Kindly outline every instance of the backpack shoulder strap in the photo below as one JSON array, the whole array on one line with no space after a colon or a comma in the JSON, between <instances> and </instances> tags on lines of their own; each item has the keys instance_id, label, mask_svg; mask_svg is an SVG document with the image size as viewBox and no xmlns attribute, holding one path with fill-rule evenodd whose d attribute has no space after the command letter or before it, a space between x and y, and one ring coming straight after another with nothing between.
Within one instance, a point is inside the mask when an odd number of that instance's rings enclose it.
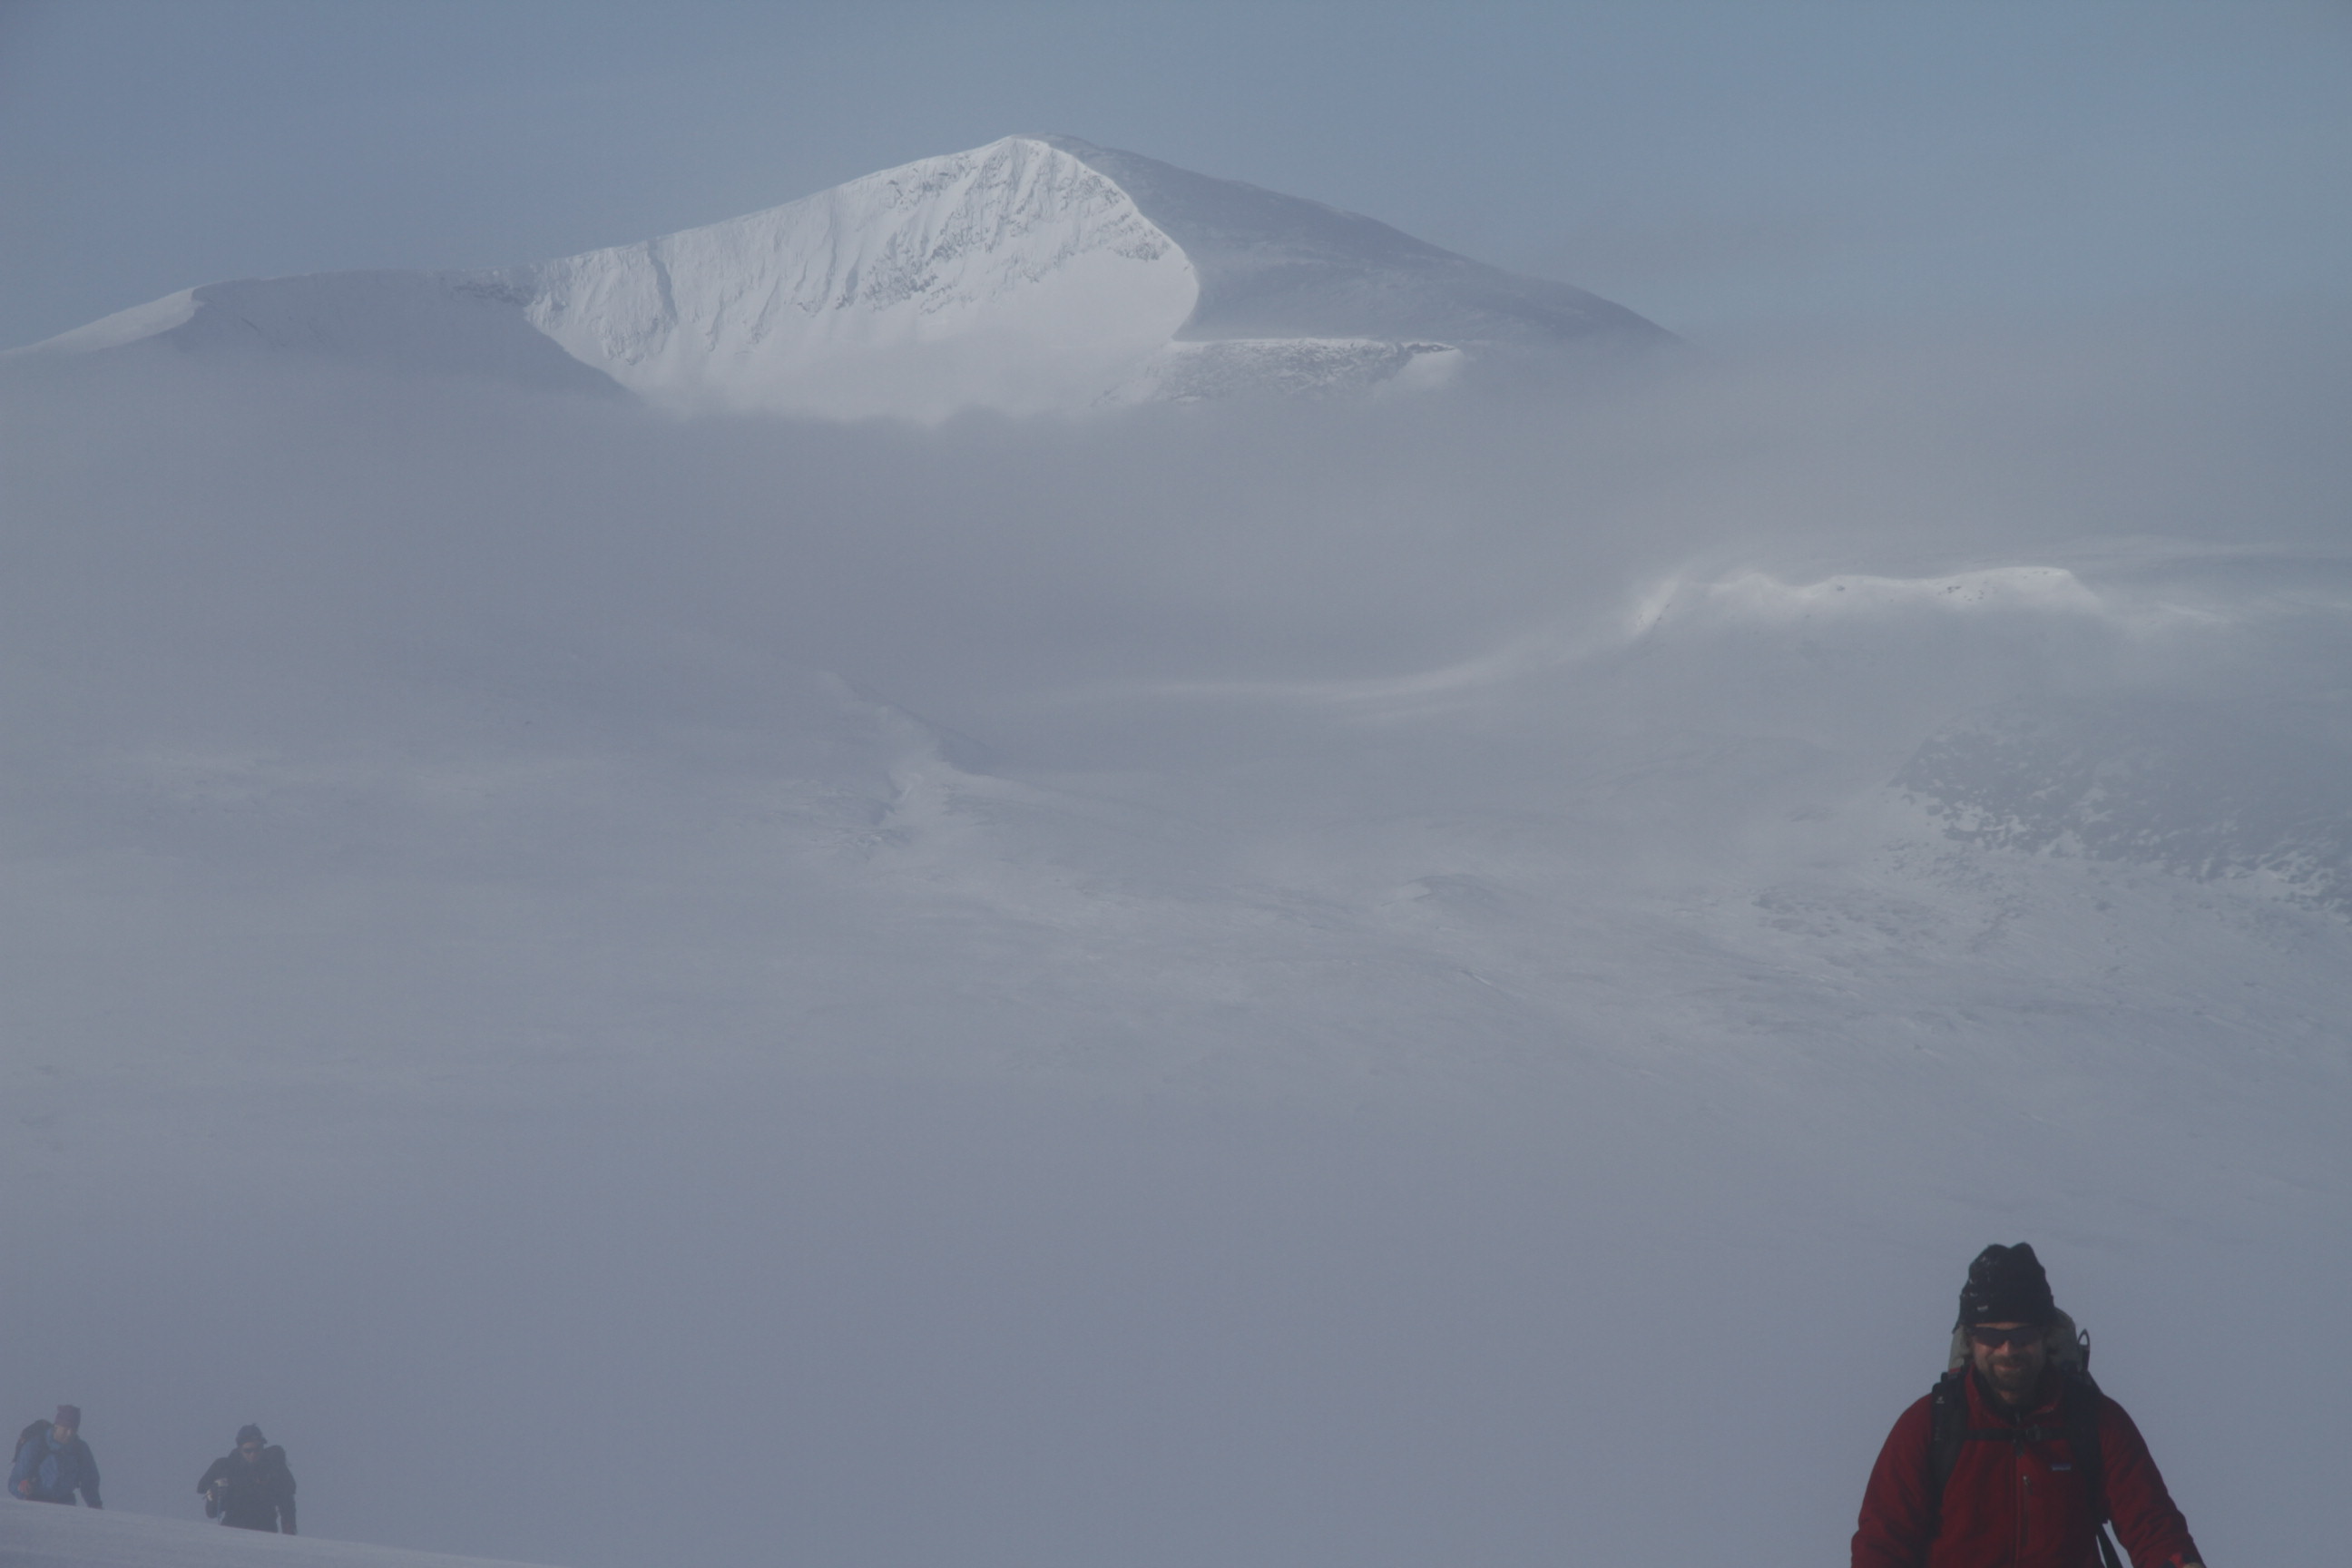
<instances>
[{"instance_id":1,"label":"backpack shoulder strap","mask_svg":"<svg viewBox=\"0 0 2352 1568\"><path fill-rule=\"evenodd\" d=\"M2063 1415L2063 1429L2076 1466L2089 1477L2097 1527L2096 1537L2103 1568L2122 1568L2121 1559L2107 1529L2108 1508L2098 1418L2105 1397L2085 1368L2068 1373Z\"/></svg>"},{"instance_id":2,"label":"backpack shoulder strap","mask_svg":"<svg viewBox=\"0 0 2352 1568\"><path fill-rule=\"evenodd\" d=\"M2062 1410L2062 1426L2077 1468L2089 1479L2100 1519L2106 1517L2105 1496L2099 1420L2104 1395L2086 1371L2068 1374Z\"/></svg>"},{"instance_id":3,"label":"backpack shoulder strap","mask_svg":"<svg viewBox=\"0 0 2352 1568\"><path fill-rule=\"evenodd\" d=\"M1944 1488L1957 1464L1963 1445L1967 1439L1968 1403L1963 1373L1946 1373L1930 1392L1930 1420L1927 1450L1928 1499L1932 1511L1939 1512Z\"/></svg>"}]
</instances>

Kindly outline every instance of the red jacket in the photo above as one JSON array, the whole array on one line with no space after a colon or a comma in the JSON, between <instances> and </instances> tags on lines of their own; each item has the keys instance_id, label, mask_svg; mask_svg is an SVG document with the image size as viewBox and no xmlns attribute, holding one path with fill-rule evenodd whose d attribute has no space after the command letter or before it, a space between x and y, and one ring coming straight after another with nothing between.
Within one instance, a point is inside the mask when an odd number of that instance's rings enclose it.
<instances>
[{"instance_id":1,"label":"red jacket","mask_svg":"<svg viewBox=\"0 0 2352 1568\"><path fill-rule=\"evenodd\" d=\"M1906 1410L1890 1433L1871 1475L1852 1549L1853 1568L2097 1568L2096 1510L2089 1478L2076 1469L2063 1436L2025 1445L1979 1439L1964 1442L1941 1499L1941 1526L1929 1497L1930 1397L1923 1397ZM2100 1394L2099 1434L2107 1510L2135 1568L2176 1568L2202 1561L2137 1427L2120 1405ZM2059 1428L2062 1381L2048 1376L2032 1407L2016 1421L1972 1373L1964 1376L1970 1429L2011 1426Z\"/></svg>"}]
</instances>

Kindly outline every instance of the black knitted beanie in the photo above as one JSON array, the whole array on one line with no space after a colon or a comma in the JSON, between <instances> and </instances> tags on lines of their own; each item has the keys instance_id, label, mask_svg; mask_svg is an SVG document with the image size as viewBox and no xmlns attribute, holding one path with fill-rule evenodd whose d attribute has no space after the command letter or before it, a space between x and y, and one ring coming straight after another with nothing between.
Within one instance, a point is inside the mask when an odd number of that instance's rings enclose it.
<instances>
[{"instance_id":1,"label":"black knitted beanie","mask_svg":"<svg viewBox=\"0 0 2352 1568\"><path fill-rule=\"evenodd\" d=\"M2012 1247L1989 1246L1972 1261L1959 1300L1958 1327L1991 1322L2042 1323L2049 1321L2057 1311L2046 1273L2029 1243L2019 1243Z\"/></svg>"}]
</instances>

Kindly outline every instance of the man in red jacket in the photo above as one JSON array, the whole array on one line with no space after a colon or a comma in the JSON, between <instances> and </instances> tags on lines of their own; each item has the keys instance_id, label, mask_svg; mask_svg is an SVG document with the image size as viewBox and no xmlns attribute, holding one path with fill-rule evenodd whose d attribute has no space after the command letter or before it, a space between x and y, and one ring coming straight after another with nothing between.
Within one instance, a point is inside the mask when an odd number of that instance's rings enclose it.
<instances>
[{"instance_id":1,"label":"man in red jacket","mask_svg":"<svg viewBox=\"0 0 2352 1568\"><path fill-rule=\"evenodd\" d=\"M2137 1568L2200 1568L2200 1556L2131 1417L2080 1375L2081 1352L2071 1321L2057 1310L2044 1270L2028 1245L1988 1247L1972 1264L1961 1297L1951 1372L1937 1390L1909 1406L1890 1433L1871 1475L1852 1549L1853 1568L2099 1568L2098 1527L2111 1518Z\"/></svg>"}]
</instances>

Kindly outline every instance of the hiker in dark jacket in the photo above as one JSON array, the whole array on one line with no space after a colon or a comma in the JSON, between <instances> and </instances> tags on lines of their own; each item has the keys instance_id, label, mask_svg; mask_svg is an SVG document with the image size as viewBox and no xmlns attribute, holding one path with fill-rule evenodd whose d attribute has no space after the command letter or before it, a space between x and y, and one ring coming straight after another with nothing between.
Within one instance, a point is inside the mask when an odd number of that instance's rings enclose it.
<instances>
[{"instance_id":1,"label":"hiker in dark jacket","mask_svg":"<svg viewBox=\"0 0 2352 1568\"><path fill-rule=\"evenodd\" d=\"M78 1406L60 1405L47 1432L29 1434L20 1445L9 1476L9 1495L25 1500L73 1504L77 1492L89 1508L103 1508L99 1490L100 1476L91 1449L78 1435L81 1414Z\"/></svg>"},{"instance_id":2,"label":"hiker in dark jacket","mask_svg":"<svg viewBox=\"0 0 2352 1568\"><path fill-rule=\"evenodd\" d=\"M206 1498L206 1513L227 1527L295 1534L295 1487L282 1447L267 1444L259 1426L248 1424L238 1430L235 1450L212 1463L198 1483L197 1491Z\"/></svg>"},{"instance_id":3,"label":"hiker in dark jacket","mask_svg":"<svg viewBox=\"0 0 2352 1568\"><path fill-rule=\"evenodd\" d=\"M2029 1245L1987 1247L1973 1263L1961 1299L1950 1372L1943 1384L1904 1412L1887 1439L1871 1475L1852 1548L1853 1568L2095 1568L2102 1559L2101 1524L2110 1518L2136 1568L2199 1568L2201 1559L2134 1422L2080 1373L2083 1352L2071 1319L2057 1310L2044 1271ZM1947 1401L1948 1474L1937 1487L1935 1445L1939 1397ZM2076 1453L2069 1426L2077 1434L2096 1455Z\"/></svg>"}]
</instances>

